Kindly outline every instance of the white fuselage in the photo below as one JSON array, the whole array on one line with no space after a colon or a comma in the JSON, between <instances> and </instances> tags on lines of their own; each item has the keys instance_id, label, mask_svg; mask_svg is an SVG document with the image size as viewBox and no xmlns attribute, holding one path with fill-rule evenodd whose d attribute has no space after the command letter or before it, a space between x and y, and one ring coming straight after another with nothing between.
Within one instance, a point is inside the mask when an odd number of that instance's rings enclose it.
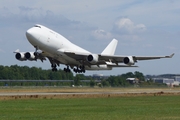
<instances>
[{"instance_id":1,"label":"white fuselage","mask_svg":"<svg viewBox=\"0 0 180 120\"><path fill-rule=\"evenodd\" d=\"M33 27L28 30L27 29L26 35L29 42L35 47L43 51L46 55L47 56L52 57L52 58L57 60L62 64L73 66L77 66L81 64L80 62L64 54L64 52L68 51L72 51L75 53L81 53L92 54L92 53L72 43L64 37L56 32L52 30L41 25L35 25L35 27ZM109 67L105 64L106 65L102 65L96 66L98 65L85 66L85 69L88 70L111 70L112 68L113 67Z\"/></svg>"}]
</instances>

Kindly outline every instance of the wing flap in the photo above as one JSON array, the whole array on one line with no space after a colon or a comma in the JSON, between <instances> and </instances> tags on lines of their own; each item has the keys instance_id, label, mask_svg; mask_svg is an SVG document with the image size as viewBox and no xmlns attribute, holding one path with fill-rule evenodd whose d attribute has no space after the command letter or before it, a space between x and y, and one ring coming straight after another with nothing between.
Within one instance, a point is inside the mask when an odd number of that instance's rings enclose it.
<instances>
[{"instance_id":1,"label":"wing flap","mask_svg":"<svg viewBox=\"0 0 180 120\"><path fill-rule=\"evenodd\" d=\"M139 66L135 66L133 65L134 66L130 65L118 64L113 63L109 62L106 62L106 65L112 67L137 67Z\"/></svg>"}]
</instances>

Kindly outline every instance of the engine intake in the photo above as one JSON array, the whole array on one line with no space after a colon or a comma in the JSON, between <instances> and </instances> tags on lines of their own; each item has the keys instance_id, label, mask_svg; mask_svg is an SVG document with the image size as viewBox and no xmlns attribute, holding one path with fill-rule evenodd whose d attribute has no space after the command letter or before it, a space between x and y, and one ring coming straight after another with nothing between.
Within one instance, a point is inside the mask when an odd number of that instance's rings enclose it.
<instances>
[{"instance_id":1,"label":"engine intake","mask_svg":"<svg viewBox=\"0 0 180 120\"><path fill-rule=\"evenodd\" d=\"M30 60L33 61L31 60L36 60L36 58L34 52L26 52L25 55L26 59Z\"/></svg>"},{"instance_id":2,"label":"engine intake","mask_svg":"<svg viewBox=\"0 0 180 120\"><path fill-rule=\"evenodd\" d=\"M18 60L23 61L27 60L24 53L22 52L17 53L15 54L15 58Z\"/></svg>"},{"instance_id":3,"label":"engine intake","mask_svg":"<svg viewBox=\"0 0 180 120\"><path fill-rule=\"evenodd\" d=\"M124 64L130 65L134 65L135 64L134 60L132 56L127 56L129 57L125 57L123 60Z\"/></svg>"},{"instance_id":4,"label":"engine intake","mask_svg":"<svg viewBox=\"0 0 180 120\"><path fill-rule=\"evenodd\" d=\"M98 58L99 58L97 54L92 54L87 56L87 61L91 63L97 63L98 62Z\"/></svg>"}]
</instances>

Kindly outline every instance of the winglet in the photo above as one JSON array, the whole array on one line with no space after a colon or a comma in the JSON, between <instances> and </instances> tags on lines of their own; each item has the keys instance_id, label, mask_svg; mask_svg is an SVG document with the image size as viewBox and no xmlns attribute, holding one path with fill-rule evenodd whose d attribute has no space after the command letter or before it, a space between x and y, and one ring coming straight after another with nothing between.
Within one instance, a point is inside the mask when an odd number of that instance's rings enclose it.
<instances>
[{"instance_id":1,"label":"winglet","mask_svg":"<svg viewBox=\"0 0 180 120\"><path fill-rule=\"evenodd\" d=\"M13 52L13 53L17 53L21 50L18 49Z\"/></svg>"},{"instance_id":2,"label":"winglet","mask_svg":"<svg viewBox=\"0 0 180 120\"><path fill-rule=\"evenodd\" d=\"M175 53L174 53L169 56L164 56L167 58L172 58L173 57Z\"/></svg>"}]
</instances>

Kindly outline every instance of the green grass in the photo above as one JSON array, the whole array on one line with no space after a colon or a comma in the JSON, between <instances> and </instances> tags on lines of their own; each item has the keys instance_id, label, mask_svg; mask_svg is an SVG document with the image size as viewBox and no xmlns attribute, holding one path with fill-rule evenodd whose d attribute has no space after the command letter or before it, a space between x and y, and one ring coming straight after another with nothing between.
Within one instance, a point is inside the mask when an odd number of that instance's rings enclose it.
<instances>
[{"instance_id":1,"label":"green grass","mask_svg":"<svg viewBox=\"0 0 180 120\"><path fill-rule=\"evenodd\" d=\"M180 120L180 96L137 96L135 97L121 97L99 98L82 98L60 99L38 99L22 100L18 99L14 100L4 100L0 101L0 120L64 120L68 119L73 120L96 120L94 119L101 120Z\"/></svg>"}]
</instances>

